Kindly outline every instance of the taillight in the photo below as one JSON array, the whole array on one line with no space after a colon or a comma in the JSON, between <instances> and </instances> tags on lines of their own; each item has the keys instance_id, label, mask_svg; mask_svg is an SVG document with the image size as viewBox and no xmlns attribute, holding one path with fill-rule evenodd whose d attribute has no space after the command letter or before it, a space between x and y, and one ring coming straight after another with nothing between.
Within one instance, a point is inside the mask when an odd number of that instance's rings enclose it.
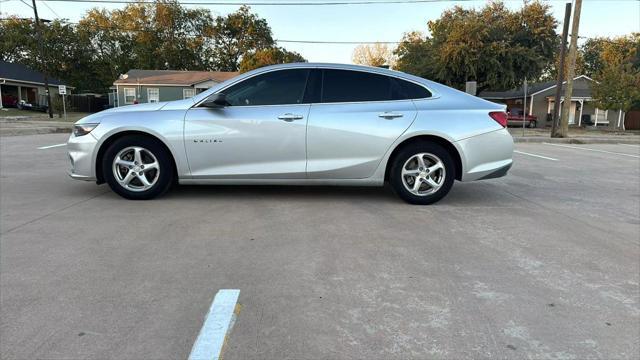
<instances>
[{"instance_id":1,"label":"taillight","mask_svg":"<svg viewBox=\"0 0 640 360\"><path fill-rule=\"evenodd\" d=\"M504 112L490 112L489 115L490 117L503 127L507 128L507 114Z\"/></svg>"}]
</instances>

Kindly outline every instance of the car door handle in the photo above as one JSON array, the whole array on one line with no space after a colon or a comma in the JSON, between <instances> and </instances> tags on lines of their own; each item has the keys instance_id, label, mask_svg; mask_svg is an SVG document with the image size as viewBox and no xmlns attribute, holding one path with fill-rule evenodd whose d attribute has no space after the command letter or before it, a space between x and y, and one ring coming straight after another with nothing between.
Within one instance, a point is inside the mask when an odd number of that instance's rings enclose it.
<instances>
[{"instance_id":1,"label":"car door handle","mask_svg":"<svg viewBox=\"0 0 640 360\"><path fill-rule=\"evenodd\" d=\"M278 115L278 119L289 122L296 120L304 119L302 115L293 114L291 113L287 113L279 116Z\"/></svg>"},{"instance_id":2,"label":"car door handle","mask_svg":"<svg viewBox=\"0 0 640 360\"><path fill-rule=\"evenodd\" d=\"M378 115L379 117L387 119L391 119L396 118L403 117L403 114L399 113L387 112L383 112Z\"/></svg>"}]
</instances>

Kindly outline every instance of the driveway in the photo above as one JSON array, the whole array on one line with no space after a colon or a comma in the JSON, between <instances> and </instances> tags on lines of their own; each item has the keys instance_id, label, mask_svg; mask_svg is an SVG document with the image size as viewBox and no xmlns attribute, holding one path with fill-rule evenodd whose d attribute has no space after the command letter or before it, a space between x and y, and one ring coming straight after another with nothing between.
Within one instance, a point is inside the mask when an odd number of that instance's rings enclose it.
<instances>
[{"instance_id":1,"label":"driveway","mask_svg":"<svg viewBox=\"0 0 640 360\"><path fill-rule=\"evenodd\" d=\"M517 144L513 170L505 178L472 183L456 183L449 196L433 207L410 206L400 201L388 188L268 187L180 187L159 200L140 202L122 200L103 185L73 181L66 176L67 161L64 146L36 149L65 142L67 135L53 134L0 138L0 354L3 359L51 358L116 359L172 359L188 357L216 293L221 289L240 289L238 308L224 348L224 359L272 359L542 358L638 358L640 354L640 147L633 145L581 145Z\"/></svg>"}]
</instances>

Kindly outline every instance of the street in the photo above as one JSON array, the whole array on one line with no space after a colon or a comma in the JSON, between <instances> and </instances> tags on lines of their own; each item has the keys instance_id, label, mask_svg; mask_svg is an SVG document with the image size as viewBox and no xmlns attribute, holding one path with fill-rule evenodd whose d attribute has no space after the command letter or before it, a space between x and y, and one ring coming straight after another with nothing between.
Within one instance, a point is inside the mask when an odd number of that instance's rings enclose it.
<instances>
[{"instance_id":1,"label":"street","mask_svg":"<svg viewBox=\"0 0 640 360\"><path fill-rule=\"evenodd\" d=\"M66 142L67 134L0 137L0 354L7 359L62 358L85 359L187 359L216 293L221 289L240 289L236 319L226 339L223 359L314 359L535 358L579 359L640 357L640 146L624 144L517 144L513 168L505 178L469 183L456 182L449 196L433 206L408 206L388 188L230 186L178 187L157 201L127 201L112 193L107 185L75 181L66 176L68 161L65 146L48 147Z\"/></svg>"}]
</instances>

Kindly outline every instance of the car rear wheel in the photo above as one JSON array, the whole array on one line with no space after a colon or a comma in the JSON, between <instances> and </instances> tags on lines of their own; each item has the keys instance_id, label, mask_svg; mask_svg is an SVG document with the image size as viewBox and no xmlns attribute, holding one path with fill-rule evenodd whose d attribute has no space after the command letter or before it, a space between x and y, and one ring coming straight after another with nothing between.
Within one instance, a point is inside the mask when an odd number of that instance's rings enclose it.
<instances>
[{"instance_id":1,"label":"car rear wheel","mask_svg":"<svg viewBox=\"0 0 640 360\"><path fill-rule=\"evenodd\" d=\"M528 125L529 128L535 128L536 126L536 121L530 121Z\"/></svg>"},{"instance_id":2,"label":"car rear wheel","mask_svg":"<svg viewBox=\"0 0 640 360\"><path fill-rule=\"evenodd\" d=\"M117 140L109 146L103 159L102 170L107 182L112 190L123 197L136 200L145 200L154 198L161 195L167 191L173 182L174 174L173 164L166 148L157 140L142 136L126 136Z\"/></svg>"},{"instance_id":3,"label":"car rear wheel","mask_svg":"<svg viewBox=\"0 0 640 360\"><path fill-rule=\"evenodd\" d=\"M391 184L395 192L404 200L413 204L425 205L435 203L447 195L453 184L456 175L454 163L448 151L440 145L433 143L414 143L400 150L393 160L390 177Z\"/></svg>"}]
</instances>

